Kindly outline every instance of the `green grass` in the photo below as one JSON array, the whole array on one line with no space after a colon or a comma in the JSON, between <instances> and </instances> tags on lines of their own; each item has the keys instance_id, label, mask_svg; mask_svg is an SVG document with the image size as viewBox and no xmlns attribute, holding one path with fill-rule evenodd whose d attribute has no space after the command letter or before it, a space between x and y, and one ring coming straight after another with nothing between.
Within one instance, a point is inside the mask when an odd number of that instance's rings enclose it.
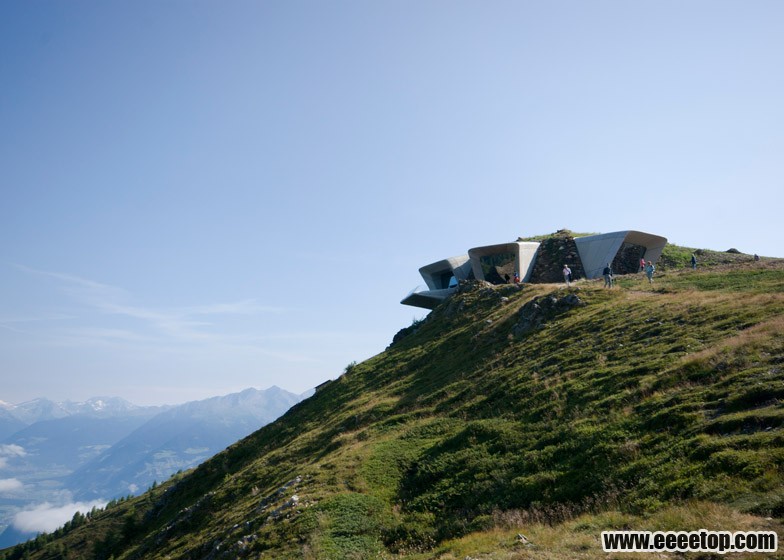
<instances>
[{"instance_id":1,"label":"green grass","mask_svg":"<svg viewBox=\"0 0 784 560\"><path fill-rule=\"evenodd\" d=\"M782 534L782 525L777 522L739 513L727 507L711 503L693 501L664 508L650 515L640 516L623 512L613 508L605 508L601 511L573 515L566 521L552 522L547 511L517 511L497 512L492 515L493 528L442 542L431 551L409 556L410 560L463 560L467 558L480 558L484 560L571 560L615 557L603 552L598 537L602 531L625 529L656 531L700 530L725 530L772 531ZM624 553L616 557L646 560L657 556L650 553ZM733 553L729 558L744 560L765 557L757 553ZM716 558L720 556L695 554L671 557ZM524 535L527 542L520 542L519 534Z\"/></svg>"},{"instance_id":2,"label":"green grass","mask_svg":"<svg viewBox=\"0 0 784 560\"><path fill-rule=\"evenodd\" d=\"M657 266L664 269L691 269L691 257L693 253L697 260L698 266L698 270L707 267L709 268L721 265L734 265L755 262L753 255L736 252L730 252L726 251L722 252L705 249L698 249L669 244L665 247ZM762 258L760 262L770 261L772 259L766 258Z\"/></svg>"},{"instance_id":3,"label":"green grass","mask_svg":"<svg viewBox=\"0 0 784 560\"><path fill-rule=\"evenodd\" d=\"M598 235L598 233L577 233L567 229L560 229L556 233L519 238L520 241L526 241L539 242L554 238L562 238L571 237L575 238L580 237L584 237L594 235Z\"/></svg>"},{"instance_id":4,"label":"green grass","mask_svg":"<svg viewBox=\"0 0 784 560\"><path fill-rule=\"evenodd\" d=\"M659 270L652 286L640 275L619 276L616 289L603 289L601 281L581 281L569 290L553 285L481 287L460 292L404 333L382 354L346 369L345 374L279 419L187 474L94 516L85 524L1 554L0 558L135 558L459 558L480 553L495 558L525 558L537 551L543 558L602 557L594 545L598 529L618 523L640 527L649 520L677 530L684 518L753 525L763 517L784 516L784 406L784 261L762 260ZM583 304L548 315L539 329L516 331L522 306L538 297L577 295ZM513 535L524 526L538 536L539 551L517 547Z\"/></svg>"}]
</instances>

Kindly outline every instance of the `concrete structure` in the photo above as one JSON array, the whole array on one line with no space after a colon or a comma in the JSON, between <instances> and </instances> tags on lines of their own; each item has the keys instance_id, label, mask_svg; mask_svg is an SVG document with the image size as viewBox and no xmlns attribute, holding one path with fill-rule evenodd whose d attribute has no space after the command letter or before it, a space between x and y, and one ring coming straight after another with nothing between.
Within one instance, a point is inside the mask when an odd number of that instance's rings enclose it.
<instances>
[{"instance_id":1,"label":"concrete structure","mask_svg":"<svg viewBox=\"0 0 784 560\"><path fill-rule=\"evenodd\" d=\"M534 263L539 244L535 242L517 242L473 248L468 251L474 278L495 283L504 283L506 274L511 280L515 273L519 273L521 281L527 282L530 278L531 271Z\"/></svg>"},{"instance_id":2,"label":"concrete structure","mask_svg":"<svg viewBox=\"0 0 784 560\"><path fill-rule=\"evenodd\" d=\"M639 271L639 262L642 257L647 261L657 262L667 242L667 238L638 231L628 230L610 233L577 238L575 240L585 273L588 279L601 277L603 269L610 262L615 273L621 274Z\"/></svg>"},{"instance_id":3,"label":"concrete structure","mask_svg":"<svg viewBox=\"0 0 784 560\"><path fill-rule=\"evenodd\" d=\"M415 288L400 303L429 309L433 309L456 290L459 281L476 279L498 284L508 283L517 272L522 282L538 282L532 275L540 243L518 241L469 249L468 254L444 259L421 267L419 271L428 289ZM657 262L668 240L663 237L638 231L628 230L573 239L586 277L590 279L600 277L604 267L610 262L616 274L637 272L641 258ZM549 268L545 259L541 265Z\"/></svg>"},{"instance_id":4,"label":"concrete structure","mask_svg":"<svg viewBox=\"0 0 784 560\"><path fill-rule=\"evenodd\" d=\"M426 283L428 290L421 290L419 286L413 290L400 303L429 309L433 309L444 299L456 290L459 280L473 279L472 267L468 255L462 255L441 260L424 266L418 270Z\"/></svg>"},{"instance_id":5,"label":"concrete structure","mask_svg":"<svg viewBox=\"0 0 784 560\"><path fill-rule=\"evenodd\" d=\"M434 290L446 289L453 285L456 285L458 280L465 280L469 279L471 272L471 264L468 256L463 255L456 257L452 257L423 266L419 270L429 289Z\"/></svg>"},{"instance_id":6,"label":"concrete structure","mask_svg":"<svg viewBox=\"0 0 784 560\"><path fill-rule=\"evenodd\" d=\"M401 301L402 304L414 306L432 310L440 304L443 300L456 291L456 286L452 288L440 290L430 290L418 291L418 288L408 294L409 295Z\"/></svg>"},{"instance_id":7,"label":"concrete structure","mask_svg":"<svg viewBox=\"0 0 784 560\"><path fill-rule=\"evenodd\" d=\"M433 310L444 299L456 290L459 281L476 279L488 281L496 284L505 283L507 274L511 280L517 272L522 281L528 281L534 262L539 243L531 242L513 242L469 249L468 254L441 260L421 267L419 271L426 283L428 290L414 289L401 303Z\"/></svg>"}]
</instances>

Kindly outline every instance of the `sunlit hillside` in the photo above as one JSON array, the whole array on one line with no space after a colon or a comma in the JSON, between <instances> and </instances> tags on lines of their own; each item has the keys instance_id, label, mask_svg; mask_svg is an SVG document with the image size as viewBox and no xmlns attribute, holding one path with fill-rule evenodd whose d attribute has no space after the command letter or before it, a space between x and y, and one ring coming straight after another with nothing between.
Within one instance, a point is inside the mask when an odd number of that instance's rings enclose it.
<instances>
[{"instance_id":1,"label":"sunlit hillside","mask_svg":"<svg viewBox=\"0 0 784 560\"><path fill-rule=\"evenodd\" d=\"M0 559L35 559L402 558L437 559L602 558L599 534L604 529L767 529L781 532L784 513L784 364L784 261L703 251L699 269L692 271L679 259L691 251L669 246L652 285L641 275L620 276L614 289L604 289L601 281L579 281L571 289L555 284L493 286L468 282L423 320L404 329L386 351L347 370L280 418L197 468L133 498L77 518L56 533L0 554Z\"/></svg>"}]
</instances>

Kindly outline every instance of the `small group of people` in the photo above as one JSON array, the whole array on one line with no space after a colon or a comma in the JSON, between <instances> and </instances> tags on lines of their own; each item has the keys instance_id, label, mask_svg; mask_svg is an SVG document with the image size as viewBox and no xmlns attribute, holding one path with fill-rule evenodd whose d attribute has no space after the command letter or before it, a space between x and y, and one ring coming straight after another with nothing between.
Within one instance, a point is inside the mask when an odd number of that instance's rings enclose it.
<instances>
[{"instance_id":1,"label":"small group of people","mask_svg":"<svg viewBox=\"0 0 784 560\"><path fill-rule=\"evenodd\" d=\"M653 275L656 269L655 265L650 261L650 260L646 262L644 258L640 258L640 272L645 272L646 275L650 283L654 282L653 281ZM692 255L693 259L695 257Z\"/></svg>"},{"instance_id":2,"label":"small group of people","mask_svg":"<svg viewBox=\"0 0 784 560\"><path fill-rule=\"evenodd\" d=\"M653 276L656 269L655 265L650 261L641 260L640 267L640 271L645 273L648 279L649 283L653 284ZM605 266L602 273L605 282L604 287L612 288L614 285L614 273L610 262ZM564 263L562 272L564 277L564 281L567 287L570 287L573 280L572 272L568 265Z\"/></svg>"},{"instance_id":3,"label":"small group of people","mask_svg":"<svg viewBox=\"0 0 784 560\"><path fill-rule=\"evenodd\" d=\"M652 261L647 261L641 257L640 262L639 272L644 272L650 284L653 284L653 278L656 268ZM607 263L603 270L602 274L604 278L604 287L612 288L614 285L614 273L612 269L611 263ZM564 277L564 281L567 287L571 286L573 279L572 272L568 265L564 263L562 272ZM695 253L691 253L690 262L692 270L697 270L697 258ZM754 254L754 261L760 261L759 255Z\"/></svg>"},{"instance_id":4,"label":"small group of people","mask_svg":"<svg viewBox=\"0 0 784 560\"><path fill-rule=\"evenodd\" d=\"M607 266L603 270L603 274L605 282L604 287L612 288L614 284L614 273L610 263L607 263ZM655 271L655 267L651 261L646 262L641 258L641 271L645 272L650 284L653 282L653 274Z\"/></svg>"}]
</instances>

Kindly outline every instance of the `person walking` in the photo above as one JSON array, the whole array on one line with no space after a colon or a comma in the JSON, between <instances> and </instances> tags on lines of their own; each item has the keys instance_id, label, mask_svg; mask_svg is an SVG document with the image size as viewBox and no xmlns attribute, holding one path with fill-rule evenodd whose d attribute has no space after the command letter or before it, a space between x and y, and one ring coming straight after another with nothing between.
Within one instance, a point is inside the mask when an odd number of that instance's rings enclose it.
<instances>
[{"instance_id":1,"label":"person walking","mask_svg":"<svg viewBox=\"0 0 784 560\"><path fill-rule=\"evenodd\" d=\"M568 265L564 264L563 272L564 280L568 288L571 284L572 276L572 272Z\"/></svg>"},{"instance_id":2,"label":"person walking","mask_svg":"<svg viewBox=\"0 0 784 560\"><path fill-rule=\"evenodd\" d=\"M645 272L648 279L650 284L652 284L653 280L653 275L655 271L655 267L651 261L648 261L646 266L645 267Z\"/></svg>"},{"instance_id":3,"label":"person walking","mask_svg":"<svg viewBox=\"0 0 784 560\"><path fill-rule=\"evenodd\" d=\"M697 266L697 261L696 257L694 253L692 253L691 258L691 266L693 270L696 270Z\"/></svg>"},{"instance_id":4,"label":"person walking","mask_svg":"<svg viewBox=\"0 0 784 560\"><path fill-rule=\"evenodd\" d=\"M612 288L614 280L613 271L609 262L604 269L603 274L605 281L604 287L608 287Z\"/></svg>"},{"instance_id":5,"label":"person walking","mask_svg":"<svg viewBox=\"0 0 784 560\"><path fill-rule=\"evenodd\" d=\"M639 272L643 272L645 269L646 263L644 258L641 258L640 261L640 267Z\"/></svg>"}]
</instances>

